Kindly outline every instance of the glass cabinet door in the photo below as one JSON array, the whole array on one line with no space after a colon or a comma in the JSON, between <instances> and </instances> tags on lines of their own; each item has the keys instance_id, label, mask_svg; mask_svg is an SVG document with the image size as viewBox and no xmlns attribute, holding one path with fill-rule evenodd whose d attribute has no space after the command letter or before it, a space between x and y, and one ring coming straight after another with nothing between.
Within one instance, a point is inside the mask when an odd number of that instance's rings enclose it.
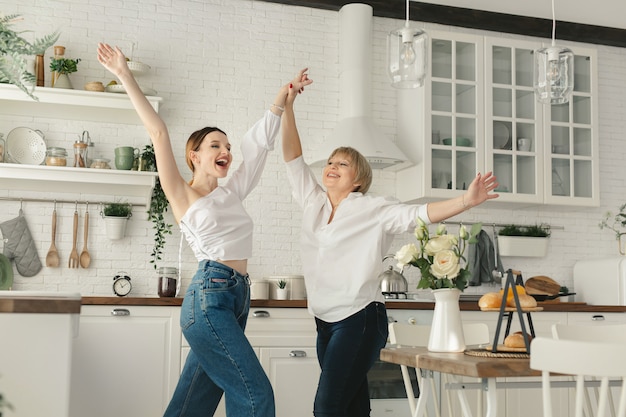
<instances>
[{"instance_id":1,"label":"glass cabinet door","mask_svg":"<svg viewBox=\"0 0 626 417\"><path fill-rule=\"evenodd\" d=\"M486 170L494 172L500 185L496 190L500 195L499 201L530 202L541 202L543 198L543 147L541 127L542 123L542 114L540 104L535 100L533 88L533 51L538 45L534 43L520 41L496 39L486 39L486 62L485 99L486 116L485 129Z\"/></svg>"},{"instance_id":2,"label":"glass cabinet door","mask_svg":"<svg viewBox=\"0 0 626 417\"><path fill-rule=\"evenodd\" d=\"M425 148L431 154L431 188L433 196L443 196L450 193L444 190L466 190L483 163L483 141L479 134L482 130L482 122L480 114L483 105L482 82L482 39L463 36L456 40L453 34L431 34L431 64L430 79L426 86L426 95L430 101L430 115L425 122L430 141Z\"/></svg>"},{"instance_id":3,"label":"glass cabinet door","mask_svg":"<svg viewBox=\"0 0 626 417\"><path fill-rule=\"evenodd\" d=\"M546 121L545 130L546 141L545 152L549 157L546 161L546 201L550 203L595 206L599 206L599 178L597 124L597 89L596 58L595 51L584 49L577 46L571 49L575 52L574 69L574 90L568 104L545 106Z\"/></svg>"}]
</instances>

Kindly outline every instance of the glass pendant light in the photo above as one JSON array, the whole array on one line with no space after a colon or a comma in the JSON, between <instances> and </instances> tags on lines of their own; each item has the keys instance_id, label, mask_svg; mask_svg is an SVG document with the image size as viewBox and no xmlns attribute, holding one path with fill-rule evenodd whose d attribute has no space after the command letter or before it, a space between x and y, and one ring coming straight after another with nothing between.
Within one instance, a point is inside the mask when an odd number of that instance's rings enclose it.
<instances>
[{"instance_id":1,"label":"glass pendant light","mask_svg":"<svg viewBox=\"0 0 626 417\"><path fill-rule=\"evenodd\" d=\"M392 86L398 88L415 88L423 85L427 70L428 54L428 35L423 30L409 27L409 0L406 0L406 21L403 27L390 32L387 37L387 51L388 73L392 82Z\"/></svg>"},{"instance_id":2,"label":"glass pendant light","mask_svg":"<svg viewBox=\"0 0 626 417\"><path fill-rule=\"evenodd\" d=\"M556 46L555 41L555 30L556 24L554 8L554 0L552 0L552 14L553 18L552 39L551 46L539 49L534 51L534 88L538 101L545 104L562 104L568 102L574 87L574 53L569 49Z\"/></svg>"}]
</instances>

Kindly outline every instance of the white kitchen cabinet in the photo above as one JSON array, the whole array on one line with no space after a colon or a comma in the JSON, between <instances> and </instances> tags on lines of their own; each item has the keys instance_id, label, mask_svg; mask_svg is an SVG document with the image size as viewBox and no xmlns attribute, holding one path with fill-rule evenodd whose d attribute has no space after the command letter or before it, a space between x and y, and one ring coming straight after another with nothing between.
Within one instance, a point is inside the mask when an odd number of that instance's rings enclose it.
<instances>
[{"instance_id":1,"label":"white kitchen cabinet","mask_svg":"<svg viewBox=\"0 0 626 417\"><path fill-rule=\"evenodd\" d=\"M533 53L542 43L512 39L432 32L430 70L423 89L398 90L398 143L415 165L397 172L396 196L402 201L425 202L458 196L469 184L477 172L494 171L500 184L497 191L501 197L489 204L505 207L542 204L576 206L599 206L597 118L597 58L594 50L575 47L575 90L569 104L549 106L537 102L533 89ZM518 145L518 139L524 139L525 145Z\"/></svg>"},{"instance_id":2,"label":"white kitchen cabinet","mask_svg":"<svg viewBox=\"0 0 626 417\"><path fill-rule=\"evenodd\" d=\"M319 378L320 372L315 349L316 339L315 321L307 309L289 308L273 308L267 309L251 308L246 330L246 334L254 348L258 350L261 363L272 384L275 396L277 417L305 416L313 414L313 404Z\"/></svg>"},{"instance_id":3,"label":"white kitchen cabinet","mask_svg":"<svg viewBox=\"0 0 626 417\"><path fill-rule=\"evenodd\" d=\"M81 309L79 335L74 341L70 397L70 417L129 417L162 415L170 399L179 377L181 341L181 332L179 323L180 307L150 306L129 306L113 305L105 306L85 305Z\"/></svg>"}]
</instances>

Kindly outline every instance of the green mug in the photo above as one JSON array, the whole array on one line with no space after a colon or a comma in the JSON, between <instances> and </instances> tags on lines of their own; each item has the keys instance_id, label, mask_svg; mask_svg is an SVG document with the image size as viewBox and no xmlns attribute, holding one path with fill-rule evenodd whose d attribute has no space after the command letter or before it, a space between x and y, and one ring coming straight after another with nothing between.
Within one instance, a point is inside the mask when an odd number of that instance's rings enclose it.
<instances>
[{"instance_id":1,"label":"green mug","mask_svg":"<svg viewBox=\"0 0 626 417\"><path fill-rule=\"evenodd\" d=\"M131 170L135 159L133 155L129 154L130 155L116 155L115 158L115 165L118 170Z\"/></svg>"},{"instance_id":2,"label":"green mug","mask_svg":"<svg viewBox=\"0 0 626 417\"><path fill-rule=\"evenodd\" d=\"M134 157L138 155L139 154L139 150L140 149L129 146L123 146L115 148L114 152L116 157L121 156L129 156Z\"/></svg>"}]
</instances>

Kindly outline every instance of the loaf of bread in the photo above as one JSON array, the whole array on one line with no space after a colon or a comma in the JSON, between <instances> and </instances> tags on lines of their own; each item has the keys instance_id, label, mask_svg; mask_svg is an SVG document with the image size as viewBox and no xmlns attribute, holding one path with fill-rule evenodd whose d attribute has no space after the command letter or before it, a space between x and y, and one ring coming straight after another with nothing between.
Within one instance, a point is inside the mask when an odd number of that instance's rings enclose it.
<instances>
[{"instance_id":1,"label":"loaf of bread","mask_svg":"<svg viewBox=\"0 0 626 417\"><path fill-rule=\"evenodd\" d=\"M501 306L502 296L498 293L494 292L485 293L479 300L478 304L481 309L488 308L498 308Z\"/></svg>"},{"instance_id":2,"label":"loaf of bread","mask_svg":"<svg viewBox=\"0 0 626 417\"><path fill-rule=\"evenodd\" d=\"M521 331L519 331L514 333L507 336L504 341L504 346L511 348L526 348L525 344L524 337ZM532 339L531 335L527 334L527 339L528 337L529 344Z\"/></svg>"},{"instance_id":3,"label":"loaf of bread","mask_svg":"<svg viewBox=\"0 0 626 417\"><path fill-rule=\"evenodd\" d=\"M522 309L528 309L537 307L537 303L535 298L530 295L526 294L518 294L520 305ZM515 299L513 296L511 299L507 300L507 305L511 307L515 307L516 306Z\"/></svg>"}]
</instances>

